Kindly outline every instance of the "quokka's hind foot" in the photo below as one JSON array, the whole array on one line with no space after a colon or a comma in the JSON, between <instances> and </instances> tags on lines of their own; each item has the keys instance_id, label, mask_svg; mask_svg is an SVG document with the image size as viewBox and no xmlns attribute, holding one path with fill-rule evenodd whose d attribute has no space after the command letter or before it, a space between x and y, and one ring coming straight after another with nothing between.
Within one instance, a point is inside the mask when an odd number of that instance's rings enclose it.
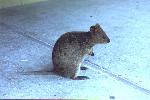
<instances>
[{"instance_id":1,"label":"quokka's hind foot","mask_svg":"<svg viewBox=\"0 0 150 100\"><path fill-rule=\"evenodd\" d=\"M75 80L82 80L91 79L89 77L85 76L78 76L72 79Z\"/></svg>"},{"instance_id":2,"label":"quokka's hind foot","mask_svg":"<svg viewBox=\"0 0 150 100\"><path fill-rule=\"evenodd\" d=\"M83 66L79 68L82 70L87 70L88 68Z\"/></svg>"}]
</instances>

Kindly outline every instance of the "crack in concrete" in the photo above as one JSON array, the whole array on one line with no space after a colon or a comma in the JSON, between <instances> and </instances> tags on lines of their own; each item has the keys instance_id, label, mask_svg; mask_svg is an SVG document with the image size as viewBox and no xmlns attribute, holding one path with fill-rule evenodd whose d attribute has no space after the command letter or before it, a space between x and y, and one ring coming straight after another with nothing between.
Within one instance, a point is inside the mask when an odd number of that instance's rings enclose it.
<instances>
[{"instance_id":1,"label":"crack in concrete","mask_svg":"<svg viewBox=\"0 0 150 100\"><path fill-rule=\"evenodd\" d=\"M2 22L0 22L0 25L12 31L13 32L14 32L27 38L35 42L45 46L48 47L53 47L53 45L51 44L49 44L37 38L35 38L29 35L27 35L27 32L22 32L15 29L18 29L18 27L13 25L12 27L12 25L8 25Z\"/></svg>"},{"instance_id":2,"label":"crack in concrete","mask_svg":"<svg viewBox=\"0 0 150 100\"><path fill-rule=\"evenodd\" d=\"M150 95L150 90L144 88L138 85L134 82L129 80L126 78L120 77L114 73L113 73L105 68L100 66L97 64L90 62L92 61L86 60L85 61L85 62L90 64L91 65L96 66L94 68L90 67L88 68L90 69L94 70L92 71L100 72L100 71L107 74L112 77L118 80L119 81L120 81L127 85L139 90L142 92L146 93L146 94Z\"/></svg>"}]
</instances>

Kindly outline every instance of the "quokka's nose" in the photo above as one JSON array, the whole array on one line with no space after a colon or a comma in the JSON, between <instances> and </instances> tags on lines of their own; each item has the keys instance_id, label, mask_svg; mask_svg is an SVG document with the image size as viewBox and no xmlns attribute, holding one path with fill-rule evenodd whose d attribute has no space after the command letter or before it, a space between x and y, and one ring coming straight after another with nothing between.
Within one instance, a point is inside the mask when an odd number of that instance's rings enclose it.
<instances>
[{"instance_id":1,"label":"quokka's nose","mask_svg":"<svg viewBox=\"0 0 150 100\"><path fill-rule=\"evenodd\" d=\"M109 44L110 40L110 39L108 39L107 41Z\"/></svg>"}]
</instances>

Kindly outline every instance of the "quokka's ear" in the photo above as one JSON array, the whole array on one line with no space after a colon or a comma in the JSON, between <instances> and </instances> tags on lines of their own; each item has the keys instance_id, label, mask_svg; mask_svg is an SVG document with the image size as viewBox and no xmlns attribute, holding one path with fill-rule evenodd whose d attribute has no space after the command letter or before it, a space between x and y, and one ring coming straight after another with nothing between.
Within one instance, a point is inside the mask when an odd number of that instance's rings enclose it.
<instances>
[{"instance_id":1,"label":"quokka's ear","mask_svg":"<svg viewBox=\"0 0 150 100\"><path fill-rule=\"evenodd\" d=\"M100 26L97 22L95 26L96 28L100 28Z\"/></svg>"},{"instance_id":2,"label":"quokka's ear","mask_svg":"<svg viewBox=\"0 0 150 100\"><path fill-rule=\"evenodd\" d=\"M94 25L90 27L90 31L94 33L96 32L100 32L100 25L97 23L94 27Z\"/></svg>"},{"instance_id":3,"label":"quokka's ear","mask_svg":"<svg viewBox=\"0 0 150 100\"><path fill-rule=\"evenodd\" d=\"M91 26L90 28L90 32L94 32L95 28L95 26Z\"/></svg>"}]
</instances>

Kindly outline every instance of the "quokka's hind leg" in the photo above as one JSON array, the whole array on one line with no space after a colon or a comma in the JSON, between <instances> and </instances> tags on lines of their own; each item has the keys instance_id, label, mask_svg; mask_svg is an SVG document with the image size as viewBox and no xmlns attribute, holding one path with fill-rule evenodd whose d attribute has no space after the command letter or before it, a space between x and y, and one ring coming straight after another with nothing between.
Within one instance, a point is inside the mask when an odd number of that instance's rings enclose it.
<instances>
[{"instance_id":1,"label":"quokka's hind leg","mask_svg":"<svg viewBox=\"0 0 150 100\"><path fill-rule=\"evenodd\" d=\"M81 67L80 69L81 64L80 63L79 67L76 68L75 73L73 77L70 77L74 80L85 80L90 78L86 76L79 76L80 71Z\"/></svg>"}]
</instances>

